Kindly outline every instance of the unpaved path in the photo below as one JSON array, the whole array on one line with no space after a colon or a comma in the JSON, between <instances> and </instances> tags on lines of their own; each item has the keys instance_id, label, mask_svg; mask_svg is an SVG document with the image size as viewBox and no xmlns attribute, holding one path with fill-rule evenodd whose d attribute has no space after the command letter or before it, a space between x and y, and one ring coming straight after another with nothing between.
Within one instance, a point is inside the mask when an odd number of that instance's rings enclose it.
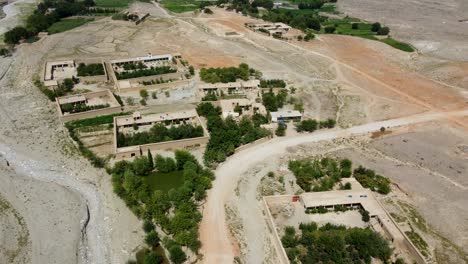
<instances>
[{"instance_id":1,"label":"unpaved path","mask_svg":"<svg viewBox=\"0 0 468 264\"><path fill-rule=\"evenodd\" d=\"M229 230L225 221L225 204L233 194L237 182L242 174L250 167L261 162L271 156L283 153L290 147L302 144L353 136L376 131L383 127L395 127L441 119L448 117L452 118L468 116L468 110L445 113L428 113L384 121L370 123L345 129L336 129L293 137L277 138L254 147L237 153L232 156L224 163L220 165L216 171L216 179L213 183L213 187L208 194L208 198L203 211L203 218L200 229L200 236L202 244L202 253L204 256L203 263L232 263L234 256L232 241L228 238L230 237Z\"/></svg>"}]
</instances>

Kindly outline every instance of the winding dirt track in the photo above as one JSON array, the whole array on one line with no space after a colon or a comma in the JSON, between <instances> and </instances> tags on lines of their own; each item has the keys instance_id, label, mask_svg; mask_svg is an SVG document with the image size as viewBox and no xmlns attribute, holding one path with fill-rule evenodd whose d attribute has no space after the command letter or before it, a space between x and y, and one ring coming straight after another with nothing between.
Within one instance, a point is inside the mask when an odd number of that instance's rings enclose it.
<instances>
[{"instance_id":1,"label":"winding dirt track","mask_svg":"<svg viewBox=\"0 0 468 264\"><path fill-rule=\"evenodd\" d=\"M463 117L468 116L468 110L448 112L432 112L401 118L369 123L345 129L336 129L293 137L277 138L251 148L236 153L219 166L216 172L216 179L213 183L213 188L209 191L207 201L203 213L203 218L200 229L200 236L202 243L202 253L204 256L203 263L232 263L235 256L233 245L230 239L230 233L225 220L225 210L224 206L230 197L234 195L235 186L241 175L246 172L249 167L261 162L269 157L286 152L287 148L302 144L348 137L365 134L376 131L383 127L391 128L441 119Z\"/></svg>"}]
</instances>

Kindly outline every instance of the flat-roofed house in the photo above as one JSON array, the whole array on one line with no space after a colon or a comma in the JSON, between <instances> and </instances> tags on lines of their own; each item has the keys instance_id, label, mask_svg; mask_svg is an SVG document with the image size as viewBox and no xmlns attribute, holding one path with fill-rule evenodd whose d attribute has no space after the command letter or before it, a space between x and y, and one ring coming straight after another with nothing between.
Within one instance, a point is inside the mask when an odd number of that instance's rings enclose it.
<instances>
[{"instance_id":1,"label":"flat-roofed house","mask_svg":"<svg viewBox=\"0 0 468 264\"><path fill-rule=\"evenodd\" d=\"M298 111L294 110L289 110L285 111L271 112L271 121L274 122L285 121L283 122L292 121L301 121L302 117L302 113Z\"/></svg>"}]
</instances>

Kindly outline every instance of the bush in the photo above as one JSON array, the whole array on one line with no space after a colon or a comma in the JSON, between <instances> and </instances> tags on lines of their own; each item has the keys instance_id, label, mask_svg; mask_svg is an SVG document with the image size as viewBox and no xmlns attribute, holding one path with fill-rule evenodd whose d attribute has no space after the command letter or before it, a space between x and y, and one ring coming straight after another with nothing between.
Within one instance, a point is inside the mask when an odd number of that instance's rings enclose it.
<instances>
[{"instance_id":1,"label":"bush","mask_svg":"<svg viewBox=\"0 0 468 264\"><path fill-rule=\"evenodd\" d=\"M159 245L160 241L160 240L156 232L154 230L147 233L147 234L145 238L145 243L150 247L155 247Z\"/></svg>"},{"instance_id":2,"label":"bush","mask_svg":"<svg viewBox=\"0 0 468 264\"><path fill-rule=\"evenodd\" d=\"M388 35L390 31L391 30L387 27L383 27L381 28L377 31L377 35Z\"/></svg>"},{"instance_id":3,"label":"bush","mask_svg":"<svg viewBox=\"0 0 468 264\"><path fill-rule=\"evenodd\" d=\"M330 34L334 33L336 29L336 27L334 26L328 26L324 28L325 33Z\"/></svg>"},{"instance_id":4,"label":"bush","mask_svg":"<svg viewBox=\"0 0 468 264\"><path fill-rule=\"evenodd\" d=\"M285 136L286 132L286 126L282 124L279 124L275 132L276 135L279 136Z\"/></svg>"},{"instance_id":5,"label":"bush","mask_svg":"<svg viewBox=\"0 0 468 264\"><path fill-rule=\"evenodd\" d=\"M359 29L359 23L352 23L352 29L355 30Z\"/></svg>"},{"instance_id":6,"label":"bush","mask_svg":"<svg viewBox=\"0 0 468 264\"><path fill-rule=\"evenodd\" d=\"M172 262L176 264L180 264L184 262L187 258L186 254L183 252L180 246L175 245L170 248L169 247L170 258Z\"/></svg>"},{"instance_id":7,"label":"bush","mask_svg":"<svg viewBox=\"0 0 468 264\"><path fill-rule=\"evenodd\" d=\"M305 119L307 120L303 120L297 124L296 125L296 130L299 132L311 132L315 131L318 127L318 124L316 120L312 119Z\"/></svg>"},{"instance_id":8,"label":"bush","mask_svg":"<svg viewBox=\"0 0 468 264\"><path fill-rule=\"evenodd\" d=\"M362 221L367 222L371 221L370 220L369 212L365 210L362 210L361 213L362 217Z\"/></svg>"},{"instance_id":9,"label":"bush","mask_svg":"<svg viewBox=\"0 0 468 264\"><path fill-rule=\"evenodd\" d=\"M154 231L155 227L151 220L145 220L143 224L143 231L144 229L145 233L150 233L148 232Z\"/></svg>"},{"instance_id":10,"label":"bush","mask_svg":"<svg viewBox=\"0 0 468 264\"><path fill-rule=\"evenodd\" d=\"M378 22L374 23L373 22L371 29L371 31L376 32L377 32L382 28L380 23Z\"/></svg>"}]
</instances>

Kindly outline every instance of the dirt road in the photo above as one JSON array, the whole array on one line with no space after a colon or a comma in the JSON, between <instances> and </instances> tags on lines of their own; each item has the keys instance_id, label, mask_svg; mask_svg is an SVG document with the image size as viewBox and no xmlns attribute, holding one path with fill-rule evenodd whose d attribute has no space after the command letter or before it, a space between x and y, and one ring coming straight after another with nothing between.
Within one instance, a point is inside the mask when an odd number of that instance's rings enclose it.
<instances>
[{"instance_id":1,"label":"dirt road","mask_svg":"<svg viewBox=\"0 0 468 264\"><path fill-rule=\"evenodd\" d=\"M213 184L213 188L209 191L207 201L203 213L203 218L200 229L200 236L202 243L202 253L204 257L203 263L232 263L234 257L233 246L230 237L229 230L225 221L225 203L234 193L235 186L241 175L250 167L261 162L271 156L283 153L290 147L302 144L347 137L364 134L376 131L383 127L389 128L430 121L431 120L468 116L468 110L445 113L426 113L403 118L394 119L366 124L345 129L337 129L317 132L312 134L308 134L295 137L277 138L254 147L237 153L232 156L224 163L220 165L216 171L216 179Z\"/></svg>"}]
</instances>

